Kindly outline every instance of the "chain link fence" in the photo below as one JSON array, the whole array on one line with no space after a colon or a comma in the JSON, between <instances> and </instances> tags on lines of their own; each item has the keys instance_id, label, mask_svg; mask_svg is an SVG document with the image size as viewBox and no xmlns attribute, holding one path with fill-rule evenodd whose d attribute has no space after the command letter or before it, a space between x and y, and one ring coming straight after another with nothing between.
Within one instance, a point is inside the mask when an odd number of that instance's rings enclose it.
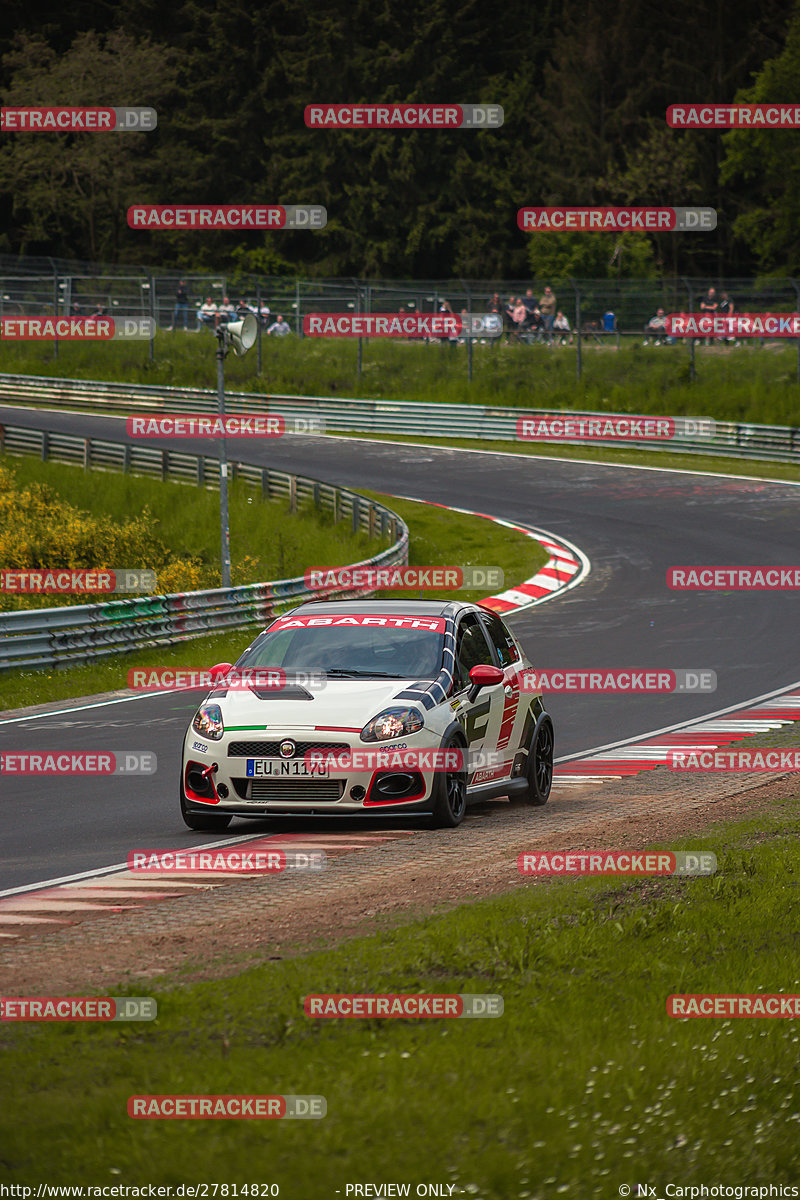
<instances>
[{"instance_id":1,"label":"chain link fence","mask_svg":"<svg viewBox=\"0 0 800 1200\"><path fill-rule=\"evenodd\" d=\"M719 300L726 294L735 312L800 312L800 281L788 277L762 280L747 278L675 277L658 280L634 279L415 280L313 279L250 275L242 273L214 274L130 265L109 266L61 259L0 256L0 315L88 315L101 312L112 316L154 317L158 329L200 332L206 324L213 328L219 316L203 322L200 307L208 299L218 310L227 303L231 317L244 306L258 316L260 333L266 332L280 314L294 336L303 337L303 315L313 312L388 313L437 313L446 301L454 313L499 311L504 317L504 340L576 347L576 373L580 379L584 347L619 346L633 339L653 343L657 338L646 326L659 309L669 312L696 312L711 287ZM564 329L518 328L506 311L514 300L540 302L546 287L551 287ZM472 339L466 339L467 374L472 379ZM357 374L361 375L363 339L358 339ZM695 339L687 339L693 377ZM182 284L188 297L185 303L176 298ZM148 348L152 360L156 354L154 337ZM798 378L800 382L800 343L798 339Z\"/></svg>"}]
</instances>

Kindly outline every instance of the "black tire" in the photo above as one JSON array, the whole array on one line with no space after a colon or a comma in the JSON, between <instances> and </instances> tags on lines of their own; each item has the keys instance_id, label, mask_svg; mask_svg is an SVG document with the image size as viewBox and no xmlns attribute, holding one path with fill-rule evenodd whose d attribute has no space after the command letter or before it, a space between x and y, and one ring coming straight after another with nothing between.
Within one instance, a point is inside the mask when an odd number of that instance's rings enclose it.
<instances>
[{"instance_id":1,"label":"black tire","mask_svg":"<svg viewBox=\"0 0 800 1200\"><path fill-rule=\"evenodd\" d=\"M466 785L467 773L465 768L457 771L441 771L436 773L433 792L433 807L432 824L434 828L454 828L461 824L466 812ZM443 743L441 749L465 749L464 743L457 737L452 736Z\"/></svg>"},{"instance_id":2,"label":"black tire","mask_svg":"<svg viewBox=\"0 0 800 1200\"><path fill-rule=\"evenodd\" d=\"M232 814L207 813L187 810L182 781L179 786L181 815L185 824L191 829L197 831L218 832L227 828L232 820Z\"/></svg>"},{"instance_id":3,"label":"black tire","mask_svg":"<svg viewBox=\"0 0 800 1200\"><path fill-rule=\"evenodd\" d=\"M552 720L544 712L539 718L534 729L526 766L527 792L518 796L519 802L531 806L542 806L547 803L551 791L553 774L554 734Z\"/></svg>"}]
</instances>

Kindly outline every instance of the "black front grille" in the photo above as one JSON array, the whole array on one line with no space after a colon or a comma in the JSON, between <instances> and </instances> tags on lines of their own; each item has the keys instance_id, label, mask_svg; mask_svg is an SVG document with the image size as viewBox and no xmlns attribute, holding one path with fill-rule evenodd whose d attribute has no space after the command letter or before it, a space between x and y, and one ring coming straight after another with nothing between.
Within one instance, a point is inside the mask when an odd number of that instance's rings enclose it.
<instances>
[{"instance_id":1,"label":"black front grille","mask_svg":"<svg viewBox=\"0 0 800 1200\"><path fill-rule=\"evenodd\" d=\"M283 738L278 741L237 741L229 743L228 752L228 757L272 757L281 758L279 747L282 741L289 740L295 741L296 750L293 757L302 757L311 752L349 752L350 748L349 744L314 741L296 741L292 738Z\"/></svg>"},{"instance_id":2,"label":"black front grille","mask_svg":"<svg viewBox=\"0 0 800 1200\"><path fill-rule=\"evenodd\" d=\"M335 803L341 799L346 781L309 778L287 779L277 778L255 780L234 778L233 782L236 793L241 799L256 802L267 803L300 802L308 804L315 803Z\"/></svg>"}]
</instances>

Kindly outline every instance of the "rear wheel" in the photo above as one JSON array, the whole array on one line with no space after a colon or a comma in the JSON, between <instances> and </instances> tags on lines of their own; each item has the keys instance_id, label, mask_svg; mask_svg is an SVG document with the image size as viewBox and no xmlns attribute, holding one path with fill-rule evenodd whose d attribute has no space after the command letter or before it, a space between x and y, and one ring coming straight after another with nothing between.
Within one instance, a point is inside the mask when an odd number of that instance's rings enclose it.
<instances>
[{"instance_id":1,"label":"rear wheel","mask_svg":"<svg viewBox=\"0 0 800 1200\"><path fill-rule=\"evenodd\" d=\"M433 826L437 828L452 828L458 826L463 821L466 810L466 784L467 774L465 767L459 770L436 772L433 794ZM443 743L442 749L465 749L463 742L456 737L452 737Z\"/></svg>"},{"instance_id":2,"label":"rear wheel","mask_svg":"<svg viewBox=\"0 0 800 1200\"><path fill-rule=\"evenodd\" d=\"M182 781L179 787L181 814L184 822L191 830L212 832L226 830L232 819L232 815L209 812L208 814L194 810L187 810L186 801Z\"/></svg>"},{"instance_id":3,"label":"rear wheel","mask_svg":"<svg viewBox=\"0 0 800 1200\"><path fill-rule=\"evenodd\" d=\"M537 721L532 737L526 767L527 792L519 794L518 798L521 803L533 806L543 806L548 800L552 785L553 772L554 736L552 721L547 714L542 714Z\"/></svg>"}]
</instances>

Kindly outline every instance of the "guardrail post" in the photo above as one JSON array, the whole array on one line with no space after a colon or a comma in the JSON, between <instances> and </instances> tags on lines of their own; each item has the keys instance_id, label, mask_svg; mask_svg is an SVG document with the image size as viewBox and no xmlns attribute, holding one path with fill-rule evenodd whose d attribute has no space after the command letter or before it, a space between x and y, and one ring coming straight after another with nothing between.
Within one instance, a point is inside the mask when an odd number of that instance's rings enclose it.
<instances>
[{"instance_id":1,"label":"guardrail post","mask_svg":"<svg viewBox=\"0 0 800 1200\"><path fill-rule=\"evenodd\" d=\"M360 527L360 502L357 496L354 495L352 505L352 530L354 533L358 531Z\"/></svg>"},{"instance_id":2,"label":"guardrail post","mask_svg":"<svg viewBox=\"0 0 800 1200\"><path fill-rule=\"evenodd\" d=\"M91 467L91 439L87 437L84 441L83 466L85 470L89 470Z\"/></svg>"},{"instance_id":3,"label":"guardrail post","mask_svg":"<svg viewBox=\"0 0 800 1200\"><path fill-rule=\"evenodd\" d=\"M313 502L316 509L320 509L320 501L321 495L319 482L315 482L313 485Z\"/></svg>"},{"instance_id":4,"label":"guardrail post","mask_svg":"<svg viewBox=\"0 0 800 1200\"><path fill-rule=\"evenodd\" d=\"M131 445L126 443L123 448L123 473L130 473L132 464L132 449Z\"/></svg>"},{"instance_id":5,"label":"guardrail post","mask_svg":"<svg viewBox=\"0 0 800 1200\"><path fill-rule=\"evenodd\" d=\"M800 313L800 287L795 279L793 278L789 280L795 290L796 300L796 312ZM796 373L796 382L800 384L800 339L796 339L797 358Z\"/></svg>"},{"instance_id":6,"label":"guardrail post","mask_svg":"<svg viewBox=\"0 0 800 1200\"><path fill-rule=\"evenodd\" d=\"M573 278L571 281L575 294L575 320L576 342L576 377L579 382L582 376L582 343L581 328L582 322L581 313L580 292L576 282Z\"/></svg>"},{"instance_id":7,"label":"guardrail post","mask_svg":"<svg viewBox=\"0 0 800 1200\"><path fill-rule=\"evenodd\" d=\"M265 467L261 472L261 487L262 499L269 499L269 471Z\"/></svg>"},{"instance_id":8,"label":"guardrail post","mask_svg":"<svg viewBox=\"0 0 800 1200\"><path fill-rule=\"evenodd\" d=\"M42 431L41 452L41 461L45 462L48 461L49 456L50 436L48 431Z\"/></svg>"},{"instance_id":9,"label":"guardrail post","mask_svg":"<svg viewBox=\"0 0 800 1200\"><path fill-rule=\"evenodd\" d=\"M372 538L375 536L375 507L373 503L370 502L368 512L368 529L369 537Z\"/></svg>"},{"instance_id":10,"label":"guardrail post","mask_svg":"<svg viewBox=\"0 0 800 1200\"><path fill-rule=\"evenodd\" d=\"M289 508L290 512L295 513L297 510L297 479L296 475L289 475Z\"/></svg>"},{"instance_id":11,"label":"guardrail post","mask_svg":"<svg viewBox=\"0 0 800 1200\"><path fill-rule=\"evenodd\" d=\"M196 485L199 487L205 487L205 457L201 455L197 457Z\"/></svg>"},{"instance_id":12,"label":"guardrail post","mask_svg":"<svg viewBox=\"0 0 800 1200\"><path fill-rule=\"evenodd\" d=\"M334 486L332 500L332 512L334 525L339 521L339 489Z\"/></svg>"},{"instance_id":13,"label":"guardrail post","mask_svg":"<svg viewBox=\"0 0 800 1200\"><path fill-rule=\"evenodd\" d=\"M168 451L162 449L161 454L161 476L162 482L167 480L169 467L168 455Z\"/></svg>"}]
</instances>

